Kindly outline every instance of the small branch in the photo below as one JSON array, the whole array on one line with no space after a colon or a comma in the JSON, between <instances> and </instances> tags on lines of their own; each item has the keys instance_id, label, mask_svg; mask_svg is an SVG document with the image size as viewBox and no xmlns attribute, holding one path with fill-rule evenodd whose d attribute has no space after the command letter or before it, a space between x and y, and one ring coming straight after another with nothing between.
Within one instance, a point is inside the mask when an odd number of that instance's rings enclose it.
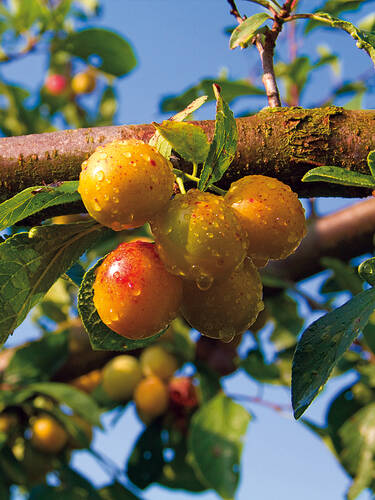
<instances>
[{"instance_id":1,"label":"small branch","mask_svg":"<svg viewBox=\"0 0 375 500\"><path fill-rule=\"evenodd\" d=\"M232 15L235 17L239 24L241 24L243 21L244 20L240 14L238 9L235 3L235 0L227 0L231 8L230 13Z\"/></svg>"},{"instance_id":2,"label":"small branch","mask_svg":"<svg viewBox=\"0 0 375 500\"><path fill-rule=\"evenodd\" d=\"M267 40L267 34L265 42L264 47L259 35L257 35L255 43L259 53L262 65L263 70L263 74L262 81L264 85L266 92L269 107L273 108L276 107L281 107L281 101L279 92L276 81L276 77L274 71L273 59L274 53L274 45L270 39Z\"/></svg>"},{"instance_id":3,"label":"small branch","mask_svg":"<svg viewBox=\"0 0 375 500\"><path fill-rule=\"evenodd\" d=\"M250 403L255 403L280 413L284 413L288 412L288 417L292 410L291 405L282 405L264 400L262 398L255 396L251 396L239 394L228 394L228 398L229 397L236 400L249 402Z\"/></svg>"},{"instance_id":4,"label":"small branch","mask_svg":"<svg viewBox=\"0 0 375 500\"><path fill-rule=\"evenodd\" d=\"M0 55L0 63L8 63L18 59L36 50L37 45L40 40L40 36L36 37L37 36L29 36L26 45L17 53L12 54L8 54L4 53Z\"/></svg>"}]
</instances>

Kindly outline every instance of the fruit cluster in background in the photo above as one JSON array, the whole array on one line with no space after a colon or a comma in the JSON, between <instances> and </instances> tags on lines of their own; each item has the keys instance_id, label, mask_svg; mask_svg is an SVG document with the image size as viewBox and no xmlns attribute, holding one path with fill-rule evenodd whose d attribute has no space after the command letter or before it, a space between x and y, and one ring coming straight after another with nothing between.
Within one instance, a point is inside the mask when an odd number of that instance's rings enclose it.
<instances>
[{"instance_id":1,"label":"fruit cluster in background","mask_svg":"<svg viewBox=\"0 0 375 500\"><path fill-rule=\"evenodd\" d=\"M91 448L94 429L100 422L93 423L94 415L88 416L90 405L101 413L110 410L121 412L130 404L134 404L139 418L145 425L144 433L155 428L168 433L183 444L188 438L191 420L206 401L208 388L214 379L232 373L238 368L239 358L237 350L242 336L237 336L232 342L226 343L204 337L197 338L195 342L189 336L189 329L182 320L178 318L154 344L131 354L108 353L112 358L103 365L68 381L64 384L51 381L37 384L37 392L10 402L0 413L0 439L9 448L10 458L20 470L19 475L11 478L14 483L28 487L38 485L46 480L46 475L53 472L61 473L70 460L73 451ZM69 349L70 363L87 358L90 348L82 324L78 318L71 318L68 324L48 336L54 341L59 342L59 337L65 337ZM30 346L24 346L16 356L20 355L24 360ZM209 390L211 396L221 388L216 382ZM60 396L53 396L62 393L65 402L62 406ZM51 391L51 396L44 394L44 390ZM199 372L192 367L199 366Z\"/></svg>"},{"instance_id":2,"label":"fruit cluster in background","mask_svg":"<svg viewBox=\"0 0 375 500\"><path fill-rule=\"evenodd\" d=\"M180 312L191 326L204 335L229 341L249 328L263 308L261 279L257 267L262 267L271 259L285 258L295 251L306 232L304 212L296 194L286 185L276 179L260 175L247 176L233 183L225 196L194 189L187 191L178 183L181 192L176 194L175 177L171 163L153 147L139 140L131 139L112 143L98 147L91 157L82 164L79 186L79 192L90 215L100 223L116 231L138 228L149 222L155 243L139 241L121 244L106 257L96 271L93 301L100 318L111 330L129 339L142 339L150 337L165 329Z\"/></svg>"},{"instance_id":3,"label":"fruit cluster in background","mask_svg":"<svg viewBox=\"0 0 375 500\"><path fill-rule=\"evenodd\" d=\"M45 89L51 96L63 96L70 92L74 95L90 94L95 90L97 77L96 76L95 68L89 68L84 71L76 73L71 79L63 74L59 73L50 72L47 76L44 83Z\"/></svg>"}]
</instances>

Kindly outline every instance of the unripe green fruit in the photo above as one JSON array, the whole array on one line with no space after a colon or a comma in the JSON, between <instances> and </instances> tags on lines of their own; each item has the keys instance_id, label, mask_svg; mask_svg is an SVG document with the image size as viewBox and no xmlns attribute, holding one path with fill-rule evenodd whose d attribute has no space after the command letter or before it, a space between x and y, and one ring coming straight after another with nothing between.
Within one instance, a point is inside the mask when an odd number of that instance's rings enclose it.
<instances>
[{"instance_id":1,"label":"unripe green fruit","mask_svg":"<svg viewBox=\"0 0 375 500\"><path fill-rule=\"evenodd\" d=\"M141 368L138 359L130 355L121 355L117 356L107 363L103 369L102 388L113 401L125 401L131 399L135 388L142 378Z\"/></svg>"},{"instance_id":2,"label":"unripe green fruit","mask_svg":"<svg viewBox=\"0 0 375 500\"><path fill-rule=\"evenodd\" d=\"M140 414L146 421L157 417L165 413L168 407L169 398L167 385L159 378L153 375L151 375L143 379L136 388L134 394L134 399L137 409Z\"/></svg>"},{"instance_id":3,"label":"unripe green fruit","mask_svg":"<svg viewBox=\"0 0 375 500\"><path fill-rule=\"evenodd\" d=\"M285 184L274 178L258 175L244 177L233 183L225 196L225 200L236 213L241 223L248 233L248 254L260 268L270 259L283 259L295 251L306 233L304 210L296 194Z\"/></svg>"},{"instance_id":4,"label":"unripe green fruit","mask_svg":"<svg viewBox=\"0 0 375 500\"><path fill-rule=\"evenodd\" d=\"M246 234L235 214L222 197L213 194L192 189L185 194L179 194L172 200L151 220L151 227L154 234L159 255L170 272L196 282L201 289L209 288L214 279L227 277L244 259L247 251Z\"/></svg>"},{"instance_id":5,"label":"unripe green fruit","mask_svg":"<svg viewBox=\"0 0 375 500\"><path fill-rule=\"evenodd\" d=\"M184 281L183 298L181 309L183 315L190 325L202 334L212 338L218 338L229 342L233 337L242 333L255 321L259 313L263 309L262 294L262 283L258 271L248 257L242 265L238 268L225 280L218 283L216 282L206 291L200 290L194 282Z\"/></svg>"},{"instance_id":6,"label":"unripe green fruit","mask_svg":"<svg viewBox=\"0 0 375 500\"><path fill-rule=\"evenodd\" d=\"M182 280L168 273L155 250L155 244L137 241L132 243L124 243L108 255L98 269L94 285L94 304L101 319L107 326L120 335L133 339L146 338L152 336L168 326L171 321L177 316L182 297Z\"/></svg>"},{"instance_id":7,"label":"unripe green fruit","mask_svg":"<svg viewBox=\"0 0 375 500\"><path fill-rule=\"evenodd\" d=\"M164 380L170 379L179 366L176 358L161 347L156 345L154 345L144 349L140 357L140 363L143 374L147 376L154 375Z\"/></svg>"},{"instance_id":8,"label":"unripe green fruit","mask_svg":"<svg viewBox=\"0 0 375 500\"><path fill-rule=\"evenodd\" d=\"M139 140L132 139L124 141L117 141L98 147L88 160L83 161L78 190L89 214L100 223L111 228L116 231L139 227L145 224L153 216L165 206L173 193L174 176L170 162L151 146Z\"/></svg>"}]
</instances>

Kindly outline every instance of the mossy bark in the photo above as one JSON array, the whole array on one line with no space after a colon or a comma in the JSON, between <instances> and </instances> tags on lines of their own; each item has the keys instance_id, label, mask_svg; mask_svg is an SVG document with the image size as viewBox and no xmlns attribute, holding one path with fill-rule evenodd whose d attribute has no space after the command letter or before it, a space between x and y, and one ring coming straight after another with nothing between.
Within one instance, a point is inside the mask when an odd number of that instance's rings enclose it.
<instances>
[{"instance_id":1,"label":"mossy bark","mask_svg":"<svg viewBox=\"0 0 375 500\"><path fill-rule=\"evenodd\" d=\"M306 109L296 107L288 108L267 108L254 116L237 119L239 135L238 149L235 159L221 182L221 187L227 188L231 182L245 175L252 174L263 174L276 177L287 183L302 196L343 196L347 197L368 196L368 191L320 183L303 184L300 179L309 169L322 165L335 165L346 169L367 172L366 157L369 151L375 148L375 111L350 111L331 106L326 108ZM133 137L148 141L154 131L153 125L130 125L61 131L57 132L0 139L0 200L6 199L29 186L47 184L65 180L74 180L78 178L82 161L88 157L97 146L113 140ZM201 126L211 140L214 129L214 121L194 122Z\"/></svg>"}]
</instances>

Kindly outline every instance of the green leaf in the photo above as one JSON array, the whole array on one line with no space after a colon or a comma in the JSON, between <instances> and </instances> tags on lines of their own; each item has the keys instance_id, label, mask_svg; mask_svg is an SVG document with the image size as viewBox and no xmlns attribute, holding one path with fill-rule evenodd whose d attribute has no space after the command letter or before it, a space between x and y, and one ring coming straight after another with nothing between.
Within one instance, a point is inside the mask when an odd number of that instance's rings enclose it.
<instances>
[{"instance_id":1,"label":"green leaf","mask_svg":"<svg viewBox=\"0 0 375 500\"><path fill-rule=\"evenodd\" d=\"M265 13L257 13L250 17L249 17L235 28L230 38L230 48L233 49L239 46L243 48L252 42L252 40L257 33L257 31L267 20L272 18L269 14Z\"/></svg>"},{"instance_id":2,"label":"green leaf","mask_svg":"<svg viewBox=\"0 0 375 500\"><path fill-rule=\"evenodd\" d=\"M285 293L281 293L266 299L266 307L271 317L274 324L274 328L270 340L274 343L274 348L278 351L292 347L294 347L297 341L297 337L303 327L304 321L299 315L297 302L291 297Z\"/></svg>"},{"instance_id":3,"label":"green leaf","mask_svg":"<svg viewBox=\"0 0 375 500\"><path fill-rule=\"evenodd\" d=\"M72 266L79 257L103 232L103 227L91 222L69 224L62 226L41 226L32 228L28 233L19 233L0 244L0 345L4 343L10 333L23 321L30 309L40 301L59 276Z\"/></svg>"},{"instance_id":4,"label":"green leaf","mask_svg":"<svg viewBox=\"0 0 375 500\"><path fill-rule=\"evenodd\" d=\"M78 181L67 181L55 186L36 186L28 188L17 194L13 197L0 204L0 231L5 229L33 214L52 206L79 201L81 198L77 191L78 185Z\"/></svg>"},{"instance_id":5,"label":"green leaf","mask_svg":"<svg viewBox=\"0 0 375 500\"><path fill-rule=\"evenodd\" d=\"M292 378L292 403L296 420L300 417L311 403L328 379L331 371L359 333L365 326L375 306L375 289L369 289L359 294L337 309L318 319L307 328L300 339L293 359Z\"/></svg>"},{"instance_id":6,"label":"green leaf","mask_svg":"<svg viewBox=\"0 0 375 500\"><path fill-rule=\"evenodd\" d=\"M99 490L98 492L103 499L104 500L140 500L140 497L135 495L121 484L116 482L108 486L107 486Z\"/></svg>"},{"instance_id":7,"label":"green leaf","mask_svg":"<svg viewBox=\"0 0 375 500\"><path fill-rule=\"evenodd\" d=\"M373 189L375 186L375 180L372 176L352 171L349 171L339 167L331 166L320 166L322 167L317 167L307 172L302 178L302 182L326 182L350 186L355 186Z\"/></svg>"},{"instance_id":8,"label":"green leaf","mask_svg":"<svg viewBox=\"0 0 375 500\"><path fill-rule=\"evenodd\" d=\"M206 102L208 96L201 96L189 104L181 111L172 117L171 116L170 121L177 122L181 122L189 117ZM170 158L172 150L172 146L165 138L160 135L159 131L156 131L149 141L149 144L157 149L158 152L168 159Z\"/></svg>"},{"instance_id":9,"label":"green leaf","mask_svg":"<svg viewBox=\"0 0 375 500\"><path fill-rule=\"evenodd\" d=\"M199 164L204 162L207 156L210 146L205 133L204 132L201 127L194 125L190 123L182 122L164 121L161 125L153 124L162 137L168 141L172 148L174 150L183 158L187 161L192 163Z\"/></svg>"},{"instance_id":10,"label":"green leaf","mask_svg":"<svg viewBox=\"0 0 375 500\"><path fill-rule=\"evenodd\" d=\"M188 447L192 457L192 464L200 480L215 490L223 499L232 499L238 486L239 476L239 467L242 448L242 443L251 415L240 405L221 393L210 400L199 408L192 417L188 442Z\"/></svg>"},{"instance_id":11,"label":"green leaf","mask_svg":"<svg viewBox=\"0 0 375 500\"><path fill-rule=\"evenodd\" d=\"M73 55L81 58L90 64L90 60L93 56L97 56L102 60L95 66L104 72L119 77L128 74L136 66L137 61L131 46L124 38L115 32L100 28L89 28L81 31L72 33L67 39L63 40L63 49Z\"/></svg>"},{"instance_id":12,"label":"green leaf","mask_svg":"<svg viewBox=\"0 0 375 500\"><path fill-rule=\"evenodd\" d=\"M17 406L21 404L25 401L33 396L34 392L28 388L22 389L18 389L14 391L10 390L4 390L0 392L0 412L4 410L7 406Z\"/></svg>"},{"instance_id":13,"label":"green leaf","mask_svg":"<svg viewBox=\"0 0 375 500\"><path fill-rule=\"evenodd\" d=\"M365 260L367 261L362 262L358 268L358 272L360 277L371 285L374 286L375 282L375 257Z\"/></svg>"},{"instance_id":14,"label":"green leaf","mask_svg":"<svg viewBox=\"0 0 375 500\"><path fill-rule=\"evenodd\" d=\"M370 151L367 157L367 161L372 177L375 178L375 151Z\"/></svg>"},{"instance_id":15,"label":"green leaf","mask_svg":"<svg viewBox=\"0 0 375 500\"><path fill-rule=\"evenodd\" d=\"M127 465L127 475L130 480L134 484L139 488L143 489L159 479L162 474L164 464L163 451L163 443L161 437L161 429L159 423L155 421L145 429L138 439L129 458Z\"/></svg>"},{"instance_id":16,"label":"green leaf","mask_svg":"<svg viewBox=\"0 0 375 500\"><path fill-rule=\"evenodd\" d=\"M280 377L280 371L276 365L277 364L266 364L262 353L257 349L249 351L246 358L242 360L240 367L244 369L251 377L263 383L274 383L279 381Z\"/></svg>"},{"instance_id":17,"label":"green leaf","mask_svg":"<svg viewBox=\"0 0 375 500\"><path fill-rule=\"evenodd\" d=\"M28 383L40 380L47 380L55 373L59 370L66 360L68 355L68 330L58 333L48 333L40 340L32 342L16 350L5 370L4 375L4 382L15 385L23 383Z\"/></svg>"},{"instance_id":18,"label":"green leaf","mask_svg":"<svg viewBox=\"0 0 375 500\"><path fill-rule=\"evenodd\" d=\"M93 300L94 293L92 288L95 281L97 267L101 264L105 257L97 262L92 268L88 270L84 276L78 295L78 310L83 324L89 335L91 345L94 350L101 350L120 351L125 352L144 347L152 343L164 333L166 329L149 338L137 340L128 339L116 333L104 324L101 320L94 305Z\"/></svg>"},{"instance_id":19,"label":"green leaf","mask_svg":"<svg viewBox=\"0 0 375 500\"><path fill-rule=\"evenodd\" d=\"M46 395L51 397L60 403L68 406L76 413L93 425L100 426L100 415L101 413L99 408L92 397L70 385L54 382L47 382L43 383L38 383L30 384L26 389L42 394Z\"/></svg>"},{"instance_id":20,"label":"green leaf","mask_svg":"<svg viewBox=\"0 0 375 500\"><path fill-rule=\"evenodd\" d=\"M346 31L353 39L357 41L356 45L358 48L363 49L367 52L375 65L375 33L361 30L348 21L345 21L332 16L328 13L324 12L319 12L312 15L312 19L320 23L327 24L332 27Z\"/></svg>"},{"instance_id":21,"label":"green leaf","mask_svg":"<svg viewBox=\"0 0 375 500\"><path fill-rule=\"evenodd\" d=\"M336 16L344 12L352 10L356 10L364 3L369 0L328 0L324 5L319 8L316 12L320 11L331 14L332 16ZM305 28L305 34L317 27L321 25L320 24L310 19Z\"/></svg>"},{"instance_id":22,"label":"green leaf","mask_svg":"<svg viewBox=\"0 0 375 500\"><path fill-rule=\"evenodd\" d=\"M161 477L156 481L160 484L168 488L185 490L191 492L200 492L206 490L207 488L197 477L190 463L190 459L187 448L186 436L180 432L173 431L168 434L169 439L165 445L169 450L173 451L173 458L165 463Z\"/></svg>"},{"instance_id":23,"label":"green leaf","mask_svg":"<svg viewBox=\"0 0 375 500\"><path fill-rule=\"evenodd\" d=\"M204 163L198 185L198 189L204 191L212 184L220 180L234 159L236 151L238 135L236 123L232 112L227 104L220 95L220 91L217 87L217 99L216 118L214 136L206 159Z\"/></svg>"},{"instance_id":24,"label":"green leaf","mask_svg":"<svg viewBox=\"0 0 375 500\"><path fill-rule=\"evenodd\" d=\"M26 472L20 463L15 457L11 450L8 446L5 446L0 449L0 469L2 477L5 475L9 481L16 484L23 485L27 482Z\"/></svg>"},{"instance_id":25,"label":"green leaf","mask_svg":"<svg viewBox=\"0 0 375 500\"><path fill-rule=\"evenodd\" d=\"M366 488L371 485L375 472L375 403L371 403L358 411L348 420L342 426L339 431L343 446L343 450L340 456L345 468L354 476L354 480L347 494L348 500L353 500Z\"/></svg>"},{"instance_id":26,"label":"green leaf","mask_svg":"<svg viewBox=\"0 0 375 500\"><path fill-rule=\"evenodd\" d=\"M363 328L363 332L364 338L368 346L375 355L375 314L373 313L370 317L368 323L364 329Z\"/></svg>"}]
</instances>

